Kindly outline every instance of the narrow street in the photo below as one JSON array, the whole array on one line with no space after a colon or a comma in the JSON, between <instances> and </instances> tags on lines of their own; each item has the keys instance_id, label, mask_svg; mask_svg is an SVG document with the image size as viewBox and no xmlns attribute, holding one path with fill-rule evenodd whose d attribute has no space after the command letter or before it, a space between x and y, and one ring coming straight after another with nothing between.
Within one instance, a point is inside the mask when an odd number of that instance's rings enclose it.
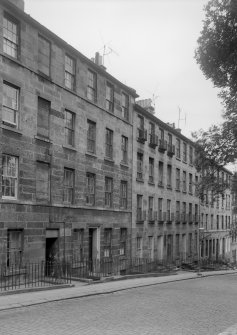
<instances>
[{"instance_id":1,"label":"narrow street","mask_svg":"<svg viewBox=\"0 0 237 335\"><path fill-rule=\"evenodd\" d=\"M188 335L193 334L216 335L237 324L237 275L223 275L163 284L118 292L113 294L108 294L84 298L61 301L56 303L50 303L7 311L0 312L0 321L1 329L0 333L6 335L53 334L94 334L161 334Z\"/></svg>"}]
</instances>

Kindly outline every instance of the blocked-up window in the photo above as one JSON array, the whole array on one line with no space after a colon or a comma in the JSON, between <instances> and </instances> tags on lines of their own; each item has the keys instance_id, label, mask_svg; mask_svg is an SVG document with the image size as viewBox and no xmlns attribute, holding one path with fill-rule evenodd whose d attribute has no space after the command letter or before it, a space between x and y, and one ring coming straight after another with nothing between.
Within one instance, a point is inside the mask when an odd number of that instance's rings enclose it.
<instances>
[{"instance_id":1,"label":"blocked-up window","mask_svg":"<svg viewBox=\"0 0 237 335\"><path fill-rule=\"evenodd\" d=\"M3 86L3 100L2 119L3 123L4 123L12 127L18 127L18 123L19 99L19 88L16 87L4 81Z\"/></svg>"},{"instance_id":2,"label":"blocked-up window","mask_svg":"<svg viewBox=\"0 0 237 335\"><path fill-rule=\"evenodd\" d=\"M44 99L40 97L38 97L38 105L37 124L37 134L43 137L48 138L49 136L49 122L50 108L51 104L50 101Z\"/></svg>"},{"instance_id":3,"label":"blocked-up window","mask_svg":"<svg viewBox=\"0 0 237 335\"><path fill-rule=\"evenodd\" d=\"M41 36L39 34L38 39L38 67L39 71L47 76L50 76L50 51L51 47L50 42Z\"/></svg>"},{"instance_id":4,"label":"blocked-up window","mask_svg":"<svg viewBox=\"0 0 237 335\"><path fill-rule=\"evenodd\" d=\"M3 20L3 52L14 58L18 58L19 38L19 31L17 22L12 18L9 15L5 14Z\"/></svg>"},{"instance_id":5,"label":"blocked-up window","mask_svg":"<svg viewBox=\"0 0 237 335\"><path fill-rule=\"evenodd\" d=\"M42 162L37 162L36 169L36 197L37 201L48 202L50 199L50 187L49 168L49 164Z\"/></svg>"}]
</instances>

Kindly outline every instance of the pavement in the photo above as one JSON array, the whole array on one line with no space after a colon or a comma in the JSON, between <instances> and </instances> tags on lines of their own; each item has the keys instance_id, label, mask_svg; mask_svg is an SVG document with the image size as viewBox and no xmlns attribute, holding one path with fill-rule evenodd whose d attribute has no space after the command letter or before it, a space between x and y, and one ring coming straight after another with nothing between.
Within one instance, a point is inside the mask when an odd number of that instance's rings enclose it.
<instances>
[{"instance_id":1,"label":"pavement","mask_svg":"<svg viewBox=\"0 0 237 335\"><path fill-rule=\"evenodd\" d=\"M205 271L198 275L196 272L179 271L175 274L164 276L157 276L133 278L129 278L125 280L120 280L104 281L94 284L86 282L73 281L71 285L64 285L50 289L39 290L35 289L18 291L5 295L0 293L0 311L8 310L18 308L63 300L87 297L96 295L109 294L115 292L141 287L156 285L166 283L200 278L204 278L209 276L224 275L229 275L237 273L237 269L235 270Z\"/></svg>"}]
</instances>

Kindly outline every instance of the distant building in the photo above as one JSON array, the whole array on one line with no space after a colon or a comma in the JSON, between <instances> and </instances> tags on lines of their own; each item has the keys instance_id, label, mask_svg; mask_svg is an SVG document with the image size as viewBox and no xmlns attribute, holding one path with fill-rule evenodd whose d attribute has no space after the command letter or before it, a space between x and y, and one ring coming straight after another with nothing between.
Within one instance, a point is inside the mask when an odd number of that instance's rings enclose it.
<instances>
[{"instance_id":1,"label":"distant building","mask_svg":"<svg viewBox=\"0 0 237 335\"><path fill-rule=\"evenodd\" d=\"M138 103L135 107L133 127L133 197L132 244L133 256L155 258L172 261L187 261L193 259L198 259L200 249L200 257L213 259L230 258L230 238L229 234L231 219L231 191L226 189L224 197L214 203L207 196L204 204L197 196L195 188L201 178L194 165L195 155L195 144L180 133L180 129L176 129L174 124L166 124L153 115L150 104ZM230 182L231 173L221 168L221 178L225 178Z\"/></svg>"}]
</instances>

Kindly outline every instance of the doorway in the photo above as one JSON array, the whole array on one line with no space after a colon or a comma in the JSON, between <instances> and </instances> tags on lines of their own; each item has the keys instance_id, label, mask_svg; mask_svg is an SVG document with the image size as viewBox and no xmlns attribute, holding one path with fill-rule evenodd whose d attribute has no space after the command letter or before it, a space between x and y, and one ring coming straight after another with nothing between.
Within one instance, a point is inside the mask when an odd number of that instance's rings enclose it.
<instances>
[{"instance_id":1,"label":"doorway","mask_svg":"<svg viewBox=\"0 0 237 335\"><path fill-rule=\"evenodd\" d=\"M46 253L45 258L46 262L52 262L56 260L57 256L57 241L58 239L54 237L55 238L46 238Z\"/></svg>"},{"instance_id":2,"label":"doorway","mask_svg":"<svg viewBox=\"0 0 237 335\"><path fill-rule=\"evenodd\" d=\"M100 258L100 237L99 232L100 232L99 228L89 228L89 237L88 254L90 269L91 271L95 270L96 266L97 263Z\"/></svg>"}]
</instances>

